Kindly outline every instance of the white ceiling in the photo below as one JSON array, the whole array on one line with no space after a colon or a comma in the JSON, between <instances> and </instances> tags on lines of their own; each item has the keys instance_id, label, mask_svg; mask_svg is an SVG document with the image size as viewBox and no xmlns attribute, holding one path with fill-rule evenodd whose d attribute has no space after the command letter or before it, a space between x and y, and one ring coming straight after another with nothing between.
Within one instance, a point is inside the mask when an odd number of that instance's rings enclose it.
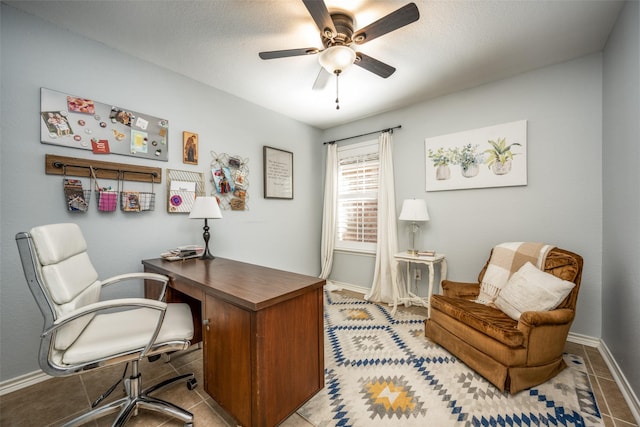
<instances>
[{"instance_id":1,"label":"white ceiling","mask_svg":"<svg viewBox=\"0 0 640 427\"><path fill-rule=\"evenodd\" d=\"M360 51L398 69L390 78L383 79L357 66L347 69L340 78L340 110L335 109L335 82L332 78L322 91L313 91L312 86L320 69L316 56L292 57L265 61L258 58L258 52L315 46L322 47L318 29L301 0L121 1L4 1L9 5L122 51L308 124L324 129L438 96L514 75L602 50L623 4L619 1L575 0L532 1L482 0L433 1L415 0L421 16L418 21L358 47ZM325 0L329 9L339 8L352 11L356 30L405 5L409 0Z\"/></svg>"}]
</instances>

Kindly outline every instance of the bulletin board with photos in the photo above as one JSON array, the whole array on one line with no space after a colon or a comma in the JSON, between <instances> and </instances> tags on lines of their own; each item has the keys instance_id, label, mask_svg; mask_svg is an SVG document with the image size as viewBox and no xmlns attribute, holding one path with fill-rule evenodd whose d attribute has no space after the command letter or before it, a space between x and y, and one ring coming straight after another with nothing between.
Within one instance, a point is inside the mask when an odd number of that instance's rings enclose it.
<instances>
[{"instance_id":1,"label":"bulletin board with photos","mask_svg":"<svg viewBox=\"0 0 640 427\"><path fill-rule=\"evenodd\" d=\"M168 161L168 120L79 96L67 94L41 87L41 108L40 119L42 143L92 151L95 154L117 154L163 161Z\"/></svg>"},{"instance_id":2,"label":"bulletin board with photos","mask_svg":"<svg viewBox=\"0 0 640 427\"><path fill-rule=\"evenodd\" d=\"M224 153L219 154L214 152L210 152L213 158L211 162L211 178L213 183L215 194L222 209L238 210L239 211L248 210L248 204L249 170L248 165L249 159L235 155L231 155Z\"/></svg>"}]
</instances>

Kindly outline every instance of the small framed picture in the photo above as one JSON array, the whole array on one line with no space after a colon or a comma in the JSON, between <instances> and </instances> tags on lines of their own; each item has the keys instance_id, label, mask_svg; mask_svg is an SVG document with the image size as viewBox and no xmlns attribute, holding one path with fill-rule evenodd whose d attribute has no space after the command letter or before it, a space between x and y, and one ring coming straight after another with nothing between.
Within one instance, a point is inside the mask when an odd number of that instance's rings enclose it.
<instances>
[{"instance_id":1,"label":"small framed picture","mask_svg":"<svg viewBox=\"0 0 640 427\"><path fill-rule=\"evenodd\" d=\"M183 163L187 164L191 164L198 165L198 134L184 131L183 134Z\"/></svg>"},{"instance_id":2,"label":"small framed picture","mask_svg":"<svg viewBox=\"0 0 640 427\"><path fill-rule=\"evenodd\" d=\"M264 173L264 198L283 199L293 199L293 153L288 151L266 146L263 147Z\"/></svg>"}]
</instances>

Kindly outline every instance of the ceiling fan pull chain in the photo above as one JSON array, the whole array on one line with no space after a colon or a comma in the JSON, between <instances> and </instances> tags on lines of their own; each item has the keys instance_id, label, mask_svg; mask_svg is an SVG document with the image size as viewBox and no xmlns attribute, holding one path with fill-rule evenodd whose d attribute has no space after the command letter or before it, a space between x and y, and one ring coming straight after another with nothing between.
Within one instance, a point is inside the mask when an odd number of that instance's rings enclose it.
<instances>
[{"instance_id":1,"label":"ceiling fan pull chain","mask_svg":"<svg viewBox=\"0 0 640 427\"><path fill-rule=\"evenodd\" d=\"M339 102L339 76L341 71L339 70L335 70L336 80L336 101L335 99L336 106L336 110L338 110L340 109Z\"/></svg>"}]
</instances>

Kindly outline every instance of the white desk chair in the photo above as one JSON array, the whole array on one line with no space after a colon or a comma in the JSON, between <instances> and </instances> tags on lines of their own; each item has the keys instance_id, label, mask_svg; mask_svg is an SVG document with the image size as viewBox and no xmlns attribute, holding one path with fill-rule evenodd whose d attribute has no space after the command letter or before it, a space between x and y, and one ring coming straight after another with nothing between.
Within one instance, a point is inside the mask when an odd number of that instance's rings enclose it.
<instances>
[{"instance_id":1,"label":"white desk chair","mask_svg":"<svg viewBox=\"0 0 640 427\"><path fill-rule=\"evenodd\" d=\"M33 228L30 232L17 233L16 239L27 283L44 317L44 323L39 352L39 365L44 372L53 376L64 376L119 363L132 362L131 374L125 381L126 397L96 408L66 424L72 426L83 424L119 410L114 426L124 425L132 416L136 416L139 408L157 411L182 420L188 426L193 425L193 414L169 402L148 395L176 381L185 380L189 389L194 389L197 384L193 373L178 376L142 391L139 361L145 357L158 357L162 354L187 349L194 332L190 307L185 304L168 304L162 301L169 278L160 274L144 273L124 274L101 281L88 256L86 242L77 224L53 224ZM106 286L132 279L150 281L162 287L160 300L130 298L99 301L101 289Z\"/></svg>"}]
</instances>

